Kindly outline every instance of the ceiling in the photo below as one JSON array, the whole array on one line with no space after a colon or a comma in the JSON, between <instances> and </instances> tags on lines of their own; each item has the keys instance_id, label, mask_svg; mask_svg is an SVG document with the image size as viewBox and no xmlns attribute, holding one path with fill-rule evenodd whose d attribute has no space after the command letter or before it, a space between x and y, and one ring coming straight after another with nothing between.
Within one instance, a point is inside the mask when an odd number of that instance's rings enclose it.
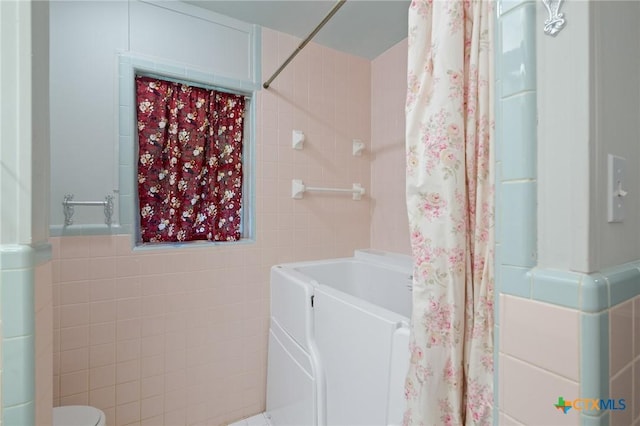
<instances>
[{"instance_id":1,"label":"ceiling","mask_svg":"<svg viewBox=\"0 0 640 426\"><path fill-rule=\"evenodd\" d=\"M407 36L407 13L410 0L348 0L314 38L314 42L348 53L367 58L373 59ZM295 36L303 39L318 25L335 4L334 0L231 0L184 0L184 1L242 21L256 24Z\"/></svg>"}]
</instances>

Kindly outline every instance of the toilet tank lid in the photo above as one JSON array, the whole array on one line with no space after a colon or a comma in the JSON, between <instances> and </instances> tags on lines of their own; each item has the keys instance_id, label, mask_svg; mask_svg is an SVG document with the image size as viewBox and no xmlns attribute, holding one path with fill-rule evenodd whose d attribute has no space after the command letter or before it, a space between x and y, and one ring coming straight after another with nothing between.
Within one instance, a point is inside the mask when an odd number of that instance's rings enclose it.
<instances>
[{"instance_id":1,"label":"toilet tank lid","mask_svg":"<svg viewBox=\"0 0 640 426\"><path fill-rule=\"evenodd\" d=\"M63 406L53 408L53 420L52 422L53 426L97 426L100 422L104 415L102 411L94 407L88 406Z\"/></svg>"}]
</instances>

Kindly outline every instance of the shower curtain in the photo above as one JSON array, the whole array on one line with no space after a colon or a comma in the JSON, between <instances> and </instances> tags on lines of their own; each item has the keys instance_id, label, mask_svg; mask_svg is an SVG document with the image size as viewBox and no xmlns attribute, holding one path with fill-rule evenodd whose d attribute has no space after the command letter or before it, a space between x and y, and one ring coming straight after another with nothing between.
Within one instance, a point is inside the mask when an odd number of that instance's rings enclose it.
<instances>
[{"instance_id":1,"label":"shower curtain","mask_svg":"<svg viewBox=\"0 0 640 426\"><path fill-rule=\"evenodd\" d=\"M490 425L492 421L493 398L493 255L494 248L492 147L493 133L493 3L486 0L412 0L409 13L408 84L406 112L407 176L407 201L414 261L412 326L410 344L411 359L405 386L406 406L404 425Z\"/></svg>"}]
</instances>

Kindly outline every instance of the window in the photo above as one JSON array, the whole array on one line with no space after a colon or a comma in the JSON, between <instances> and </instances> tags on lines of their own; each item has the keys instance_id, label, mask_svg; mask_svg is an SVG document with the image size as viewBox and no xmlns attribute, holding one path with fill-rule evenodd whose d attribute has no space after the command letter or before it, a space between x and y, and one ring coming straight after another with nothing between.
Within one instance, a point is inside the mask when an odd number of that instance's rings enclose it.
<instances>
[{"instance_id":1,"label":"window","mask_svg":"<svg viewBox=\"0 0 640 426\"><path fill-rule=\"evenodd\" d=\"M139 74L136 79L138 154L137 178L141 242L147 243L202 241L237 241L242 237L243 165L244 122L246 105L245 96Z\"/></svg>"}]
</instances>

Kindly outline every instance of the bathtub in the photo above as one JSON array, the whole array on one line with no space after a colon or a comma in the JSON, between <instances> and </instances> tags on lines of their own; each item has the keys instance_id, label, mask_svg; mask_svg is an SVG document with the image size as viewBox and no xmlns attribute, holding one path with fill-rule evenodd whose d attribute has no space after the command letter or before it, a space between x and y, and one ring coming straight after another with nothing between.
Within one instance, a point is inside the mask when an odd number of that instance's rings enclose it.
<instances>
[{"instance_id":1,"label":"bathtub","mask_svg":"<svg viewBox=\"0 0 640 426\"><path fill-rule=\"evenodd\" d=\"M403 386L409 360L408 342L411 307L411 259L407 256L370 250L357 250L353 257L276 265L271 270L271 315L269 335L267 378L267 414L274 426L296 425L344 426L367 425L401 425L404 406Z\"/></svg>"}]
</instances>

